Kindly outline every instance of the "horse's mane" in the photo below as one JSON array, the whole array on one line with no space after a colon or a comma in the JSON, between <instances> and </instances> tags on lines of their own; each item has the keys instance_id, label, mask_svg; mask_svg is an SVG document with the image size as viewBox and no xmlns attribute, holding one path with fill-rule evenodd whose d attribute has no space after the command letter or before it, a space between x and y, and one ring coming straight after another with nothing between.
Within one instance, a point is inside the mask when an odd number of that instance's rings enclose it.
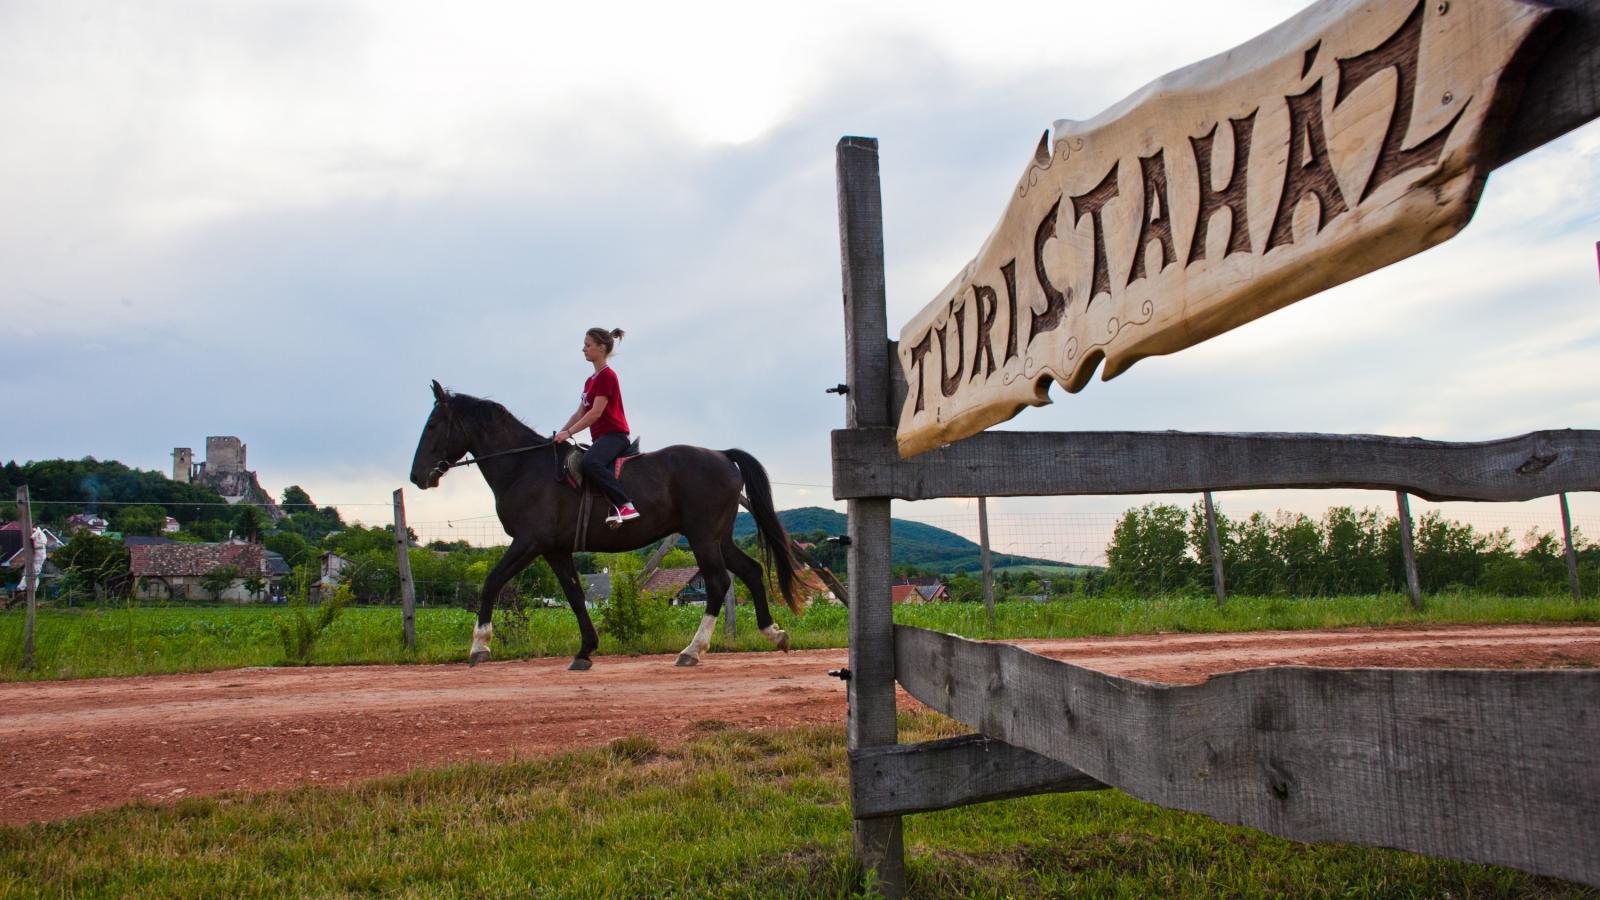
<instances>
[{"instance_id":1,"label":"horse's mane","mask_svg":"<svg viewBox=\"0 0 1600 900\"><path fill-rule=\"evenodd\" d=\"M501 404L492 400L451 392L449 396L449 408L452 414L458 417L468 426L481 433L488 432L496 428L510 431L515 438L532 442L548 440L547 436L541 434L524 423Z\"/></svg>"}]
</instances>

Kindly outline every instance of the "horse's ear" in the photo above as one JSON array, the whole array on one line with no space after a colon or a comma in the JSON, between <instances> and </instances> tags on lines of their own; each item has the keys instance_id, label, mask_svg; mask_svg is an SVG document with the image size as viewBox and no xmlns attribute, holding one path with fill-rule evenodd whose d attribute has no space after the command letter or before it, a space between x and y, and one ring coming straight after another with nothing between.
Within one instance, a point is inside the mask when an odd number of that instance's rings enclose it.
<instances>
[{"instance_id":1,"label":"horse's ear","mask_svg":"<svg viewBox=\"0 0 1600 900\"><path fill-rule=\"evenodd\" d=\"M437 380L433 380L431 383L433 393L437 402L445 402L447 398L447 393Z\"/></svg>"}]
</instances>

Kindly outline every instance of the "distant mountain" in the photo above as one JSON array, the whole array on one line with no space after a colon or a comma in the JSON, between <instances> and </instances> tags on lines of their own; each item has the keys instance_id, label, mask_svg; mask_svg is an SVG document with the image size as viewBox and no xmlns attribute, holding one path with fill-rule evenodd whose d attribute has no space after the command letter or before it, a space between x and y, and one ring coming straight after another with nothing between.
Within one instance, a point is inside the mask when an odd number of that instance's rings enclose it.
<instances>
[{"instance_id":1,"label":"distant mountain","mask_svg":"<svg viewBox=\"0 0 1600 900\"><path fill-rule=\"evenodd\" d=\"M981 548L977 543L950 531L922 523L900 519L891 519L891 564L896 565L911 565L947 573L981 570ZM815 506L778 511L779 519L790 534L804 534L819 530L835 535L846 534L848 526L847 516L836 511ZM1076 567L1069 563L1007 554L991 553L993 567L1035 565ZM734 537L742 539L755 533L754 521L747 512L740 512L734 525Z\"/></svg>"}]
</instances>

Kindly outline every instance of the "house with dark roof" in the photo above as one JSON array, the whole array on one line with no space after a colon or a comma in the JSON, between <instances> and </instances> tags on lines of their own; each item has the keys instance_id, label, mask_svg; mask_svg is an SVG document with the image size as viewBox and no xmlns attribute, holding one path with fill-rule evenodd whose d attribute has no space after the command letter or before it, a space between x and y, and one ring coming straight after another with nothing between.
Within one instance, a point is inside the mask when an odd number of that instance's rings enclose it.
<instances>
[{"instance_id":1,"label":"house with dark roof","mask_svg":"<svg viewBox=\"0 0 1600 900\"><path fill-rule=\"evenodd\" d=\"M161 545L178 543L170 538L158 536L129 535L124 534L122 540L125 546L131 547L137 545Z\"/></svg>"},{"instance_id":2,"label":"house with dark roof","mask_svg":"<svg viewBox=\"0 0 1600 900\"><path fill-rule=\"evenodd\" d=\"M586 605L591 606L609 600L611 592L611 576L608 571L594 574L584 574L580 576L583 580Z\"/></svg>"},{"instance_id":3,"label":"house with dark roof","mask_svg":"<svg viewBox=\"0 0 1600 900\"><path fill-rule=\"evenodd\" d=\"M672 598L671 602L679 604L703 602L706 600L706 587L698 567L682 567L680 568L657 568L640 586L641 592L648 594L666 594Z\"/></svg>"},{"instance_id":4,"label":"house with dark roof","mask_svg":"<svg viewBox=\"0 0 1600 900\"><path fill-rule=\"evenodd\" d=\"M211 599L211 594L201 585L201 578L219 568L231 565L239 575L217 599L240 602L257 599L244 586L244 580L253 576L265 578L267 574L265 549L260 545L235 543L207 544L171 543L167 544L137 544L129 546L130 572L134 579L135 596L146 599Z\"/></svg>"},{"instance_id":5,"label":"house with dark roof","mask_svg":"<svg viewBox=\"0 0 1600 900\"><path fill-rule=\"evenodd\" d=\"M892 604L943 601L948 599L947 587L936 578L918 577L901 579L890 587Z\"/></svg>"},{"instance_id":6,"label":"house with dark roof","mask_svg":"<svg viewBox=\"0 0 1600 900\"><path fill-rule=\"evenodd\" d=\"M17 569L19 573L23 563L22 554L24 537L19 520L0 525L0 567ZM46 553L47 561L67 543L50 529L40 527L46 538Z\"/></svg>"}]
</instances>

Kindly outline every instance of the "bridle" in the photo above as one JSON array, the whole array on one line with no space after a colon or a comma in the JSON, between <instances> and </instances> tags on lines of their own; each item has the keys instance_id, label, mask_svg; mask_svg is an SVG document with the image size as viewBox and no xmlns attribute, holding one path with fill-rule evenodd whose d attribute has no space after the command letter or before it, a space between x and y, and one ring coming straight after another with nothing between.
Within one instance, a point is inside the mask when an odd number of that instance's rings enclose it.
<instances>
[{"instance_id":1,"label":"bridle","mask_svg":"<svg viewBox=\"0 0 1600 900\"><path fill-rule=\"evenodd\" d=\"M471 458L454 462L444 459L439 460L430 471L430 475L437 473L440 477L451 468L475 465L485 460L501 456L510 455L553 446L558 443L552 439L524 446L502 450L480 455L475 455ZM448 404L444 404L447 420L451 428L455 428L454 415Z\"/></svg>"}]
</instances>

